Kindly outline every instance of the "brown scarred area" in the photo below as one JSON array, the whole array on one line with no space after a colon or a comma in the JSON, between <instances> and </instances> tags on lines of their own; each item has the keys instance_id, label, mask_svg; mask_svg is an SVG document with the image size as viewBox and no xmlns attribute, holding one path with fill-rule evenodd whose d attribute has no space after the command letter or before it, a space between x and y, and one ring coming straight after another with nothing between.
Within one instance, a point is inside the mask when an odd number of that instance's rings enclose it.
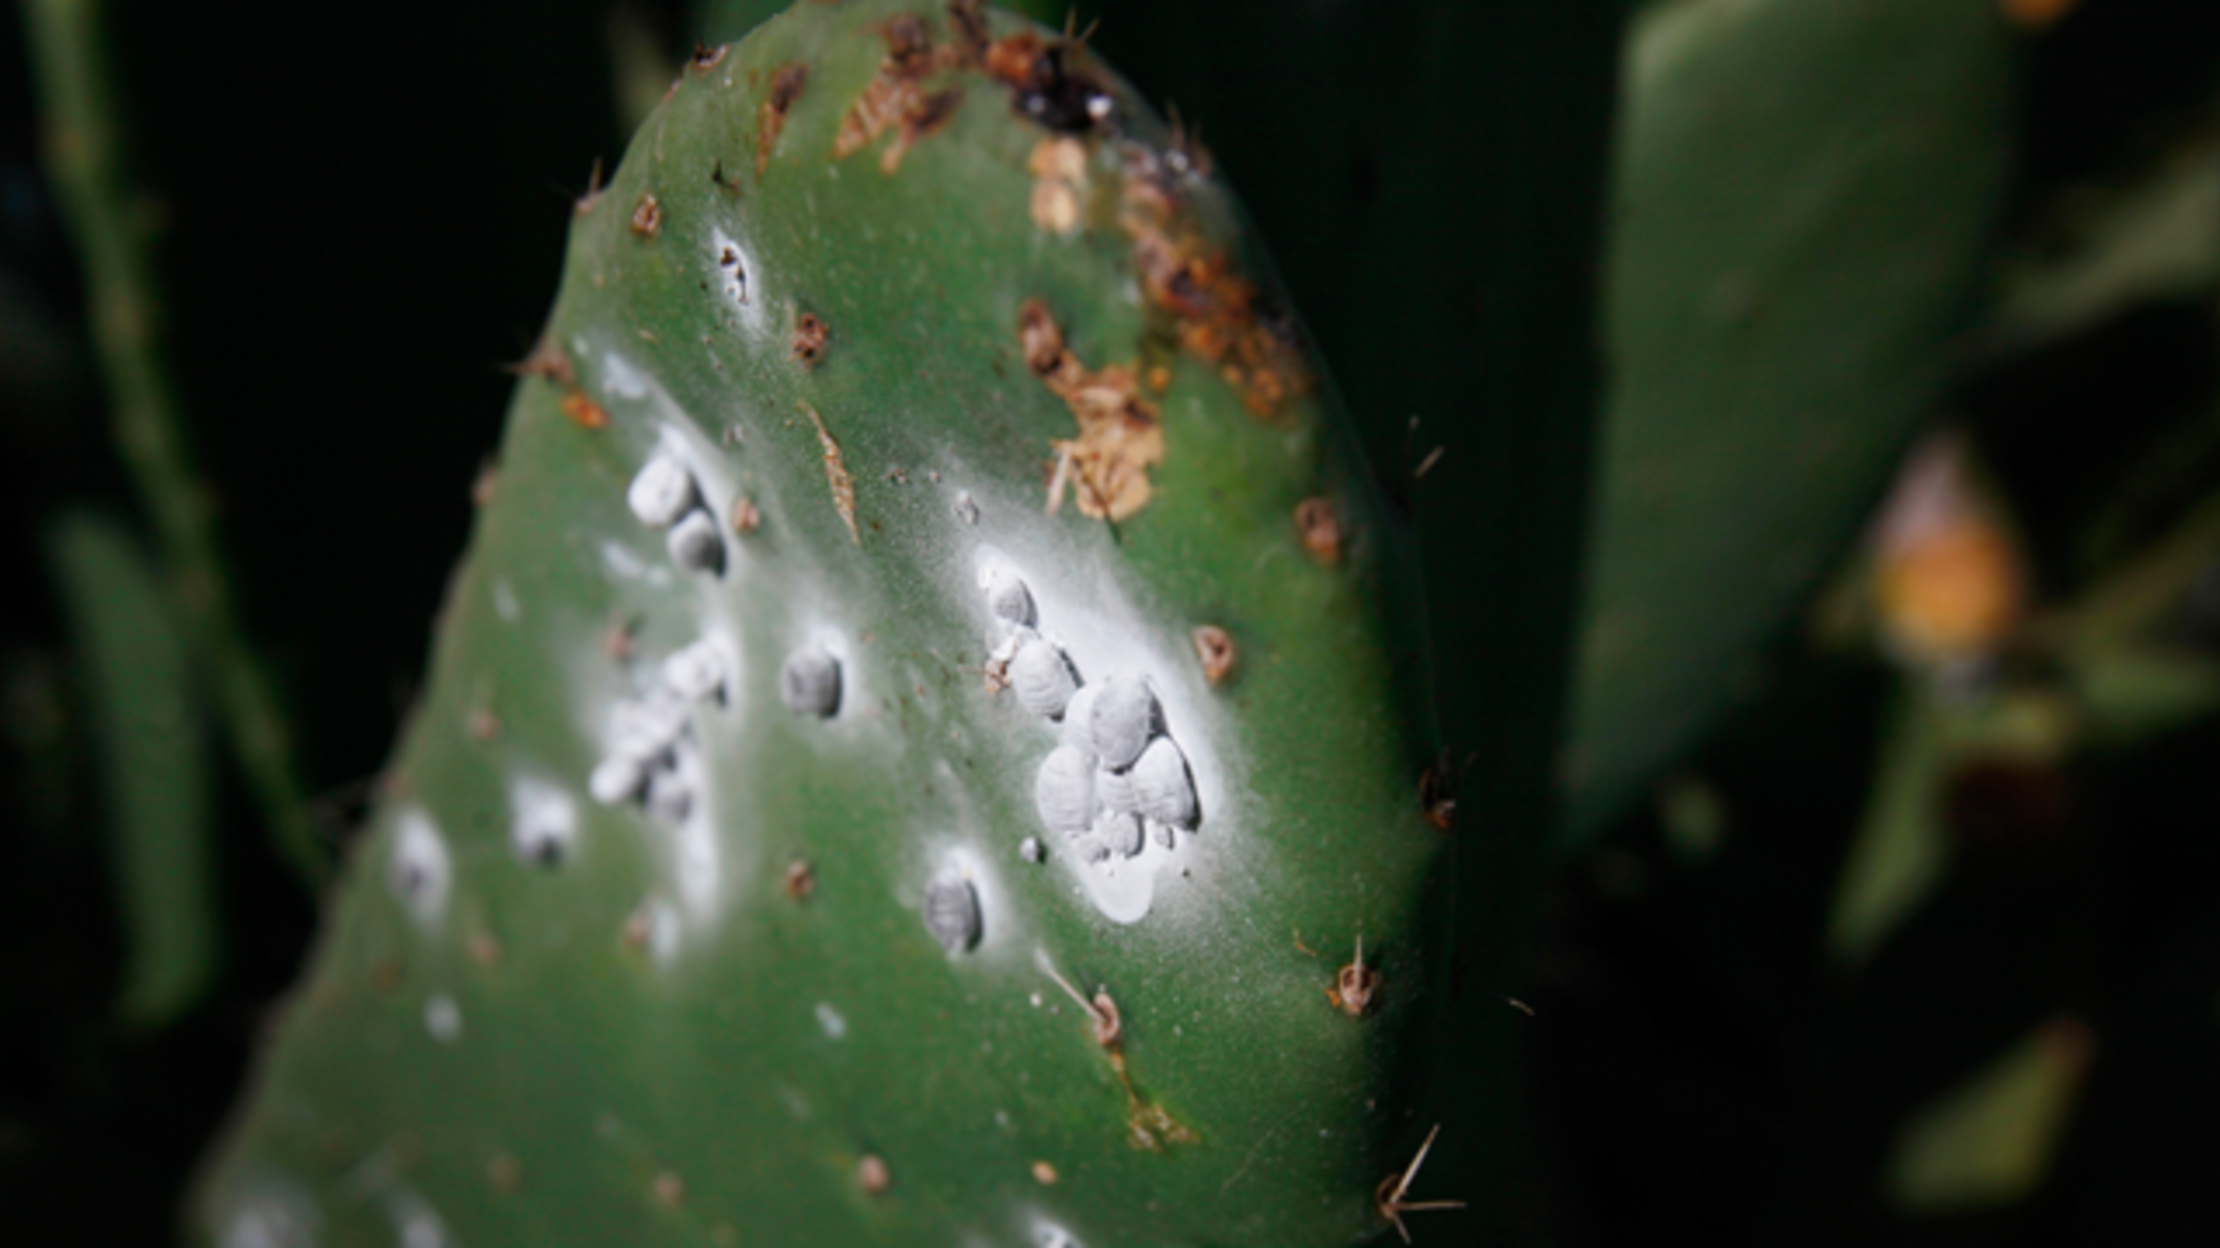
<instances>
[{"instance_id":1,"label":"brown scarred area","mask_svg":"<svg viewBox=\"0 0 2220 1248\"><path fill-rule=\"evenodd\" d=\"M783 878L782 889L788 897L797 902L805 901L815 892L816 880L811 864L802 860L797 860L789 864Z\"/></svg>"},{"instance_id":2,"label":"brown scarred area","mask_svg":"<svg viewBox=\"0 0 2220 1248\"><path fill-rule=\"evenodd\" d=\"M855 517L854 491L851 477L845 466L840 448L815 409L805 403L797 405L807 414L813 425L820 443L829 488L835 507L855 542L860 546L860 533Z\"/></svg>"},{"instance_id":3,"label":"brown scarred area","mask_svg":"<svg viewBox=\"0 0 2220 1248\"><path fill-rule=\"evenodd\" d=\"M1087 154L1084 145L1069 137L1054 136L1042 139L1029 155L1028 168L1034 179L1029 208L1031 218L1037 227L1051 233L1068 234L1077 229L1081 221L1083 196L1087 188Z\"/></svg>"},{"instance_id":4,"label":"brown scarred area","mask_svg":"<svg viewBox=\"0 0 2220 1248\"><path fill-rule=\"evenodd\" d=\"M804 92L809 76L809 66L801 63L790 63L775 70L772 74L768 93L758 110L755 170L759 178L765 173L770 156L782 132L790 110Z\"/></svg>"},{"instance_id":5,"label":"brown scarred area","mask_svg":"<svg viewBox=\"0 0 2220 1248\"><path fill-rule=\"evenodd\" d=\"M1343 536L1339 515L1331 500L1323 497L1311 497L1301 501L1294 510L1294 521L1305 549L1316 562L1323 566L1333 566L1340 561Z\"/></svg>"},{"instance_id":6,"label":"brown scarred area","mask_svg":"<svg viewBox=\"0 0 2220 1248\"><path fill-rule=\"evenodd\" d=\"M1058 510L1068 482L1083 515L1117 521L1131 516L1147 503L1153 490L1147 469L1163 461L1166 449L1158 409L1141 395L1133 370L1116 364L1091 372L1064 344L1062 333L1044 302L1029 299L1020 310L1019 337L1027 368L1069 406L1078 424L1078 437L1052 443L1058 458L1048 498L1048 510Z\"/></svg>"},{"instance_id":7,"label":"brown scarred area","mask_svg":"<svg viewBox=\"0 0 2220 1248\"><path fill-rule=\"evenodd\" d=\"M735 499L729 515L729 523L732 530L736 535L745 536L752 534L760 528L761 522L760 510L752 499L744 495Z\"/></svg>"},{"instance_id":8,"label":"brown scarred area","mask_svg":"<svg viewBox=\"0 0 2220 1248\"><path fill-rule=\"evenodd\" d=\"M1012 90L1012 106L1021 117L1060 133L1081 135L1109 122L1115 111L1114 99L1098 76L1085 63L1084 43L1072 38L1045 40L1031 31L1022 31L986 46L979 60L988 75Z\"/></svg>"},{"instance_id":9,"label":"brown scarred area","mask_svg":"<svg viewBox=\"0 0 2220 1248\"><path fill-rule=\"evenodd\" d=\"M714 48L698 44L689 61L690 68L698 72L704 72L721 63L729 52L729 45L719 45Z\"/></svg>"},{"instance_id":10,"label":"brown scarred area","mask_svg":"<svg viewBox=\"0 0 2220 1248\"><path fill-rule=\"evenodd\" d=\"M1325 990L1328 998L1335 1008L1351 1018L1363 1018L1373 1009L1380 984L1380 976L1365 964L1361 940L1359 940L1353 962L1338 969L1334 987Z\"/></svg>"},{"instance_id":11,"label":"brown scarred area","mask_svg":"<svg viewBox=\"0 0 2220 1248\"><path fill-rule=\"evenodd\" d=\"M1191 633L1191 641L1209 686L1216 688L1232 674L1237 662L1237 649L1231 634L1219 626L1206 624L1195 627Z\"/></svg>"},{"instance_id":12,"label":"brown scarred area","mask_svg":"<svg viewBox=\"0 0 2220 1248\"><path fill-rule=\"evenodd\" d=\"M829 339L829 326L813 313L803 312L796 319L790 347L791 358L812 369L823 356Z\"/></svg>"},{"instance_id":13,"label":"brown scarred area","mask_svg":"<svg viewBox=\"0 0 2220 1248\"><path fill-rule=\"evenodd\" d=\"M1184 208L1178 193L1180 181L1208 165L1182 138L1163 155L1135 145L1128 146L1119 224L1130 240L1135 269L1150 305L1171 318L1173 334L1185 352L1214 366L1255 417L1271 418L1286 399L1306 393L1312 385L1293 323L1264 302L1255 286L1237 272L1225 250L1206 239Z\"/></svg>"},{"instance_id":14,"label":"brown scarred area","mask_svg":"<svg viewBox=\"0 0 2220 1248\"><path fill-rule=\"evenodd\" d=\"M852 103L836 134L832 157L842 160L878 140L890 127L898 132L881 154L881 171L894 174L911 146L942 128L960 105L964 94L959 86L926 91L923 80L934 71L959 67L968 59L961 44L936 48L922 18L913 15L896 15L879 28L889 48L876 75Z\"/></svg>"},{"instance_id":15,"label":"brown scarred area","mask_svg":"<svg viewBox=\"0 0 2220 1248\"><path fill-rule=\"evenodd\" d=\"M643 193L636 202L629 219L629 228L631 233L644 239L652 239L659 233L662 217L661 205L653 193Z\"/></svg>"},{"instance_id":16,"label":"brown scarred area","mask_svg":"<svg viewBox=\"0 0 2220 1248\"><path fill-rule=\"evenodd\" d=\"M581 428L592 430L602 429L609 424L608 411L580 389L573 389L566 393L559 404L562 412Z\"/></svg>"}]
</instances>

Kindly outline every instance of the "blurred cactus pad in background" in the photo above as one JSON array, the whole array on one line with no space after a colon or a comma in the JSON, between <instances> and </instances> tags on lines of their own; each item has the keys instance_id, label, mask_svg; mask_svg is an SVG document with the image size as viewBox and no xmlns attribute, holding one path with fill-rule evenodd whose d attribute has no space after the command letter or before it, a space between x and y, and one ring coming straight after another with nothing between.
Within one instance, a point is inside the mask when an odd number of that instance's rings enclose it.
<instances>
[{"instance_id":1,"label":"blurred cactus pad in background","mask_svg":"<svg viewBox=\"0 0 2220 1248\"><path fill-rule=\"evenodd\" d=\"M918 0L522 3L256 16L111 0L19 0L0 46L0 405L11 481L0 752L0 1213L11 1239L222 1245L752 1244L1189 1245L1776 1243L2045 1245L2220 1233L2209 1180L2220 1138L2220 13L2145 0L1659 0L1651 4L1109 0L1075 9Z\"/></svg>"}]
</instances>

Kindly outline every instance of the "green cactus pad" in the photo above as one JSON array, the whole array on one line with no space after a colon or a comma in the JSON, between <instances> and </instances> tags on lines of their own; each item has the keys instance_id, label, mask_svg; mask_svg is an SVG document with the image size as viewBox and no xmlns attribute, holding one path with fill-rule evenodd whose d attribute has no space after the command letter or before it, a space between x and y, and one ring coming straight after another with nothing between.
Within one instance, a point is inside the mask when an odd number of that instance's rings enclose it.
<instances>
[{"instance_id":1,"label":"green cactus pad","mask_svg":"<svg viewBox=\"0 0 2220 1248\"><path fill-rule=\"evenodd\" d=\"M487 503L444 612L432 674L309 972L197 1197L198 1224L215 1242L638 1244L1343 1244L1386 1231L1378 1195L1433 1124L1405 1074L1443 966L1434 927L1445 841L1418 800L1431 739L1409 559L1229 197L1193 151L1079 47L996 13L861 0L801 7L733 47L699 53L575 225L558 306L520 385Z\"/></svg>"}]
</instances>

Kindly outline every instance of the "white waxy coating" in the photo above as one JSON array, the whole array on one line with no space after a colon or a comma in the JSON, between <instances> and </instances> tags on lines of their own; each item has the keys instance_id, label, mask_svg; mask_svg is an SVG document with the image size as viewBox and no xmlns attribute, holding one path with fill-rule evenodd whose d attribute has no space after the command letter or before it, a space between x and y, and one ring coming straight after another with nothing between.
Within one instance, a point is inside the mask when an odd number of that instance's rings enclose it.
<instances>
[{"instance_id":1,"label":"white waxy coating","mask_svg":"<svg viewBox=\"0 0 2220 1248\"><path fill-rule=\"evenodd\" d=\"M447 847L432 820L421 811L411 810L399 817L387 866L387 884L395 896L421 923L434 924L444 912L451 884L451 862Z\"/></svg>"},{"instance_id":2,"label":"white waxy coating","mask_svg":"<svg viewBox=\"0 0 2220 1248\"><path fill-rule=\"evenodd\" d=\"M658 529L670 527L692 509L699 498L693 476L676 460L666 455L657 455L649 460L634 477L627 490L626 499L629 508L642 523Z\"/></svg>"},{"instance_id":3,"label":"white waxy coating","mask_svg":"<svg viewBox=\"0 0 2220 1248\"><path fill-rule=\"evenodd\" d=\"M721 651L714 642L703 638L666 656L662 666L662 675L665 686L680 697L692 701L708 700L722 697L726 678L726 665Z\"/></svg>"},{"instance_id":4,"label":"white waxy coating","mask_svg":"<svg viewBox=\"0 0 2220 1248\"><path fill-rule=\"evenodd\" d=\"M534 778L522 778L512 786L511 803L512 808L511 849L520 860L541 865L555 865L568 856L577 834L577 821L575 805L570 795L552 784Z\"/></svg>"},{"instance_id":5,"label":"white waxy coating","mask_svg":"<svg viewBox=\"0 0 2220 1248\"><path fill-rule=\"evenodd\" d=\"M997 618L1006 622L1027 627L1038 627L1038 614L1034 600L1024 580L1006 568L992 567L983 574L983 586L990 609Z\"/></svg>"},{"instance_id":6,"label":"white waxy coating","mask_svg":"<svg viewBox=\"0 0 2220 1248\"><path fill-rule=\"evenodd\" d=\"M1134 805L1143 815L1162 824L1189 830L1196 827L1200 819L1194 784L1188 763L1176 743L1168 737L1159 737L1148 745L1129 772Z\"/></svg>"},{"instance_id":7,"label":"white waxy coating","mask_svg":"<svg viewBox=\"0 0 2220 1248\"><path fill-rule=\"evenodd\" d=\"M1061 648L1043 638L1032 636L1022 641L1009 665L1009 678L1020 704L1032 713L1053 720L1060 719L1080 683L1070 661Z\"/></svg>"},{"instance_id":8,"label":"white waxy coating","mask_svg":"<svg viewBox=\"0 0 2220 1248\"><path fill-rule=\"evenodd\" d=\"M1094 750L1106 768L1124 770L1137 762L1149 742L1162 731L1162 715L1155 693L1145 679L1112 676L1103 681L1101 690L1092 704L1090 718L1090 734Z\"/></svg>"},{"instance_id":9,"label":"white waxy coating","mask_svg":"<svg viewBox=\"0 0 2220 1248\"><path fill-rule=\"evenodd\" d=\"M1101 769L1095 775L1095 792L1102 805L1113 810L1140 811L1131 773Z\"/></svg>"},{"instance_id":10,"label":"white waxy coating","mask_svg":"<svg viewBox=\"0 0 2220 1248\"><path fill-rule=\"evenodd\" d=\"M964 952L976 945L981 933L981 913L977 895L970 881L952 870L935 877L928 888L924 908L924 917L927 927L948 953Z\"/></svg>"},{"instance_id":11,"label":"white waxy coating","mask_svg":"<svg viewBox=\"0 0 2220 1248\"><path fill-rule=\"evenodd\" d=\"M1074 850L1081 861L1088 864L1098 864L1108 861L1111 856L1111 850L1101 836L1091 832L1074 840Z\"/></svg>"},{"instance_id":12,"label":"white waxy coating","mask_svg":"<svg viewBox=\"0 0 2220 1248\"><path fill-rule=\"evenodd\" d=\"M1019 847L1019 855L1025 862L1037 864L1045 861L1047 854L1046 847L1038 837L1028 836L1021 841Z\"/></svg>"},{"instance_id":13,"label":"white waxy coating","mask_svg":"<svg viewBox=\"0 0 2220 1248\"><path fill-rule=\"evenodd\" d=\"M1037 809L1044 824L1052 830L1073 835L1086 831L1092 823L1096 806L1093 760L1067 744L1052 751L1043 762L1037 774L1035 792Z\"/></svg>"},{"instance_id":14,"label":"white waxy coating","mask_svg":"<svg viewBox=\"0 0 2220 1248\"><path fill-rule=\"evenodd\" d=\"M671 527L666 537L667 548L674 563L689 571L704 573L720 573L725 560L723 541L716 522L707 511L698 508L689 512Z\"/></svg>"},{"instance_id":15,"label":"white waxy coating","mask_svg":"<svg viewBox=\"0 0 2220 1248\"><path fill-rule=\"evenodd\" d=\"M1137 857L1145 847L1145 832L1140 817L1132 812L1105 810L1090 834L1112 853L1125 858Z\"/></svg>"},{"instance_id":16,"label":"white waxy coating","mask_svg":"<svg viewBox=\"0 0 2220 1248\"><path fill-rule=\"evenodd\" d=\"M1061 741L1091 756L1093 752L1091 723L1092 707L1102 687L1098 684L1088 684L1080 687L1068 700L1060 727Z\"/></svg>"},{"instance_id":17,"label":"white waxy coating","mask_svg":"<svg viewBox=\"0 0 2220 1248\"><path fill-rule=\"evenodd\" d=\"M787 707L796 713L826 718L838 712L841 699L842 681L839 661L819 645L807 645L792 652L783 664L780 675L780 697Z\"/></svg>"},{"instance_id":18,"label":"white waxy coating","mask_svg":"<svg viewBox=\"0 0 2220 1248\"><path fill-rule=\"evenodd\" d=\"M435 1039L444 1043L451 1042L460 1037L463 1021L459 1008L452 998L444 994L434 994L425 1001L424 1019L428 1033Z\"/></svg>"},{"instance_id":19,"label":"white waxy coating","mask_svg":"<svg viewBox=\"0 0 2220 1248\"><path fill-rule=\"evenodd\" d=\"M684 778L675 770L658 769L649 776L645 798L646 811L653 817L663 822L674 825L684 823L693 806L693 793Z\"/></svg>"},{"instance_id":20,"label":"white waxy coating","mask_svg":"<svg viewBox=\"0 0 2220 1248\"><path fill-rule=\"evenodd\" d=\"M639 758L623 754L613 754L599 761L588 777L588 792L595 801L604 805L619 805L639 795L647 779L645 766Z\"/></svg>"},{"instance_id":21,"label":"white waxy coating","mask_svg":"<svg viewBox=\"0 0 2220 1248\"><path fill-rule=\"evenodd\" d=\"M619 701L611 710L611 734L610 747L612 754L644 761L661 755L677 742L687 725L688 705L671 690L658 687L638 700Z\"/></svg>"}]
</instances>

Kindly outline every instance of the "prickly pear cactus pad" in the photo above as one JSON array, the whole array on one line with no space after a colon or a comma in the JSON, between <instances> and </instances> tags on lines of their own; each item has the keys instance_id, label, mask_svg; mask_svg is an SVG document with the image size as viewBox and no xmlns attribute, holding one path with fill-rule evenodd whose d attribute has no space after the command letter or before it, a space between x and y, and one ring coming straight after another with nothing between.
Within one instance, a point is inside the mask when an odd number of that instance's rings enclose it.
<instances>
[{"instance_id":1,"label":"prickly pear cactus pad","mask_svg":"<svg viewBox=\"0 0 2220 1248\"><path fill-rule=\"evenodd\" d=\"M201 1232L219 1244L1328 1244L1363 1242L1438 1193L1403 1173L1434 1121L1404 1072L1443 961L1431 931L1445 843L1407 557L1229 198L1194 149L1075 43L977 8L858 1L805 5L734 46L697 53L607 185L580 204L556 311L523 376L471 549L450 590L429 683L314 959L196 1203Z\"/></svg>"}]
</instances>

